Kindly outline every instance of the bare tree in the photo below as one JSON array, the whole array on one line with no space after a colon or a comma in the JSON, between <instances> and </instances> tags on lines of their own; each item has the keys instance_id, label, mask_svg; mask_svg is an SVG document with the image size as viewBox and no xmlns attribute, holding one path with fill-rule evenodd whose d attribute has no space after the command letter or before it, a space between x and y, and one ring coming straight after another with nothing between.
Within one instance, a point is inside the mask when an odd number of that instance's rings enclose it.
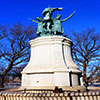
<instances>
[{"instance_id":1,"label":"bare tree","mask_svg":"<svg viewBox=\"0 0 100 100\"><path fill-rule=\"evenodd\" d=\"M73 57L77 64L83 72L83 80L85 84L86 88L87 87L91 77L100 69L100 64L99 66L100 62L100 34L95 32L95 29L91 28L93 29L88 29L85 31L80 32L80 33L75 32L71 32L73 33L73 37L72 35L74 43L73 49L72 53L73 51Z\"/></svg>"},{"instance_id":2,"label":"bare tree","mask_svg":"<svg viewBox=\"0 0 100 100\"><path fill-rule=\"evenodd\" d=\"M30 47L28 43L29 40L34 38L34 34L36 29L31 26L28 26L26 27L19 23L18 24L14 24L13 26L9 28L8 26L8 28L5 26L0 26L0 36L2 36L1 40L0 41L0 58L1 58L0 60L2 61L6 61L6 64L4 64L4 68L6 68L2 71L1 78L1 82L0 87L3 87L4 79L7 74L12 68L12 67L22 63L24 62L28 62L29 58L29 53Z\"/></svg>"}]
</instances>

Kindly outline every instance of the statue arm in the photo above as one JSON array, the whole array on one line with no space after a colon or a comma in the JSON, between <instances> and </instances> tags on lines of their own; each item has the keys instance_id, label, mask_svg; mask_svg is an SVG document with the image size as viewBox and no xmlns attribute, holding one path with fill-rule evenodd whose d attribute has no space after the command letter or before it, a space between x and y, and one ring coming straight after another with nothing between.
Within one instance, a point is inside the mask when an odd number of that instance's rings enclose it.
<instances>
[{"instance_id":1,"label":"statue arm","mask_svg":"<svg viewBox=\"0 0 100 100\"><path fill-rule=\"evenodd\" d=\"M55 8L58 10L62 10L64 8Z\"/></svg>"},{"instance_id":2,"label":"statue arm","mask_svg":"<svg viewBox=\"0 0 100 100\"><path fill-rule=\"evenodd\" d=\"M30 20L36 23L40 23L39 22L34 20L30 18L29 17Z\"/></svg>"},{"instance_id":3,"label":"statue arm","mask_svg":"<svg viewBox=\"0 0 100 100\"><path fill-rule=\"evenodd\" d=\"M73 16L75 12L75 10L71 15L66 18L62 20L60 21L63 22L67 20Z\"/></svg>"},{"instance_id":4,"label":"statue arm","mask_svg":"<svg viewBox=\"0 0 100 100\"><path fill-rule=\"evenodd\" d=\"M52 8L53 13L55 10L60 10L60 11L64 8Z\"/></svg>"}]
</instances>

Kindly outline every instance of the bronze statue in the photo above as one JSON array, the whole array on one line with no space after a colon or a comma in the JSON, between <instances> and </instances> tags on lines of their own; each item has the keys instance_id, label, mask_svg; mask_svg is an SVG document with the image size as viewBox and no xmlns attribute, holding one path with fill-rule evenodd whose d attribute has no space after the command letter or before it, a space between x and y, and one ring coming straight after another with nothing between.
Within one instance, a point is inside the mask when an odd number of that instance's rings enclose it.
<instances>
[{"instance_id":1,"label":"bronze statue","mask_svg":"<svg viewBox=\"0 0 100 100\"><path fill-rule=\"evenodd\" d=\"M61 23L68 20L68 19L72 17L75 12L75 11L69 16L66 18L62 20L60 19L61 17L61 15L58 15L54 18L52 18L52 15L55 10L61 11L63 8L53 8L49 7L44 9L42 15L43 13L44 18L40 17L35 18L39 21L36 21L31 19L33 22L38 23L37 34L39 36L55 35L62 35L64 32L63 28Z\"/></svg>"}]
</instances>

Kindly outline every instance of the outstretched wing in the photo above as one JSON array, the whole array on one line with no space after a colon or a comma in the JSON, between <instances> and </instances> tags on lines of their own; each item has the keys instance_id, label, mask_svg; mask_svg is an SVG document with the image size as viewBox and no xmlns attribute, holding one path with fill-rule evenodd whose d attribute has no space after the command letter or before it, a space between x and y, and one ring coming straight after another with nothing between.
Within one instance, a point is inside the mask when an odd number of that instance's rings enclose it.
<instances>
[{"instance_id":1,"label":"outstretched wing","mask_svg":"<svg viewBox=\"0 0 100 100\"><path fill-rule=\"evenodd\" d=\"M71 15L66 18L60 21L63 22L67 20L73 16L75 12L75 11L71 14L69 14Z\"/></svg>"},{"instance_id":2,"label":"outstretched wing","mask_svg":"<svg viewBox=\"0 0 100 100\"><path fill-rule=\"evenodd\" d=\"M36 23L40 23L39 22L34 20L30 18L28 19Z\"/></svg>"}]
</instances>

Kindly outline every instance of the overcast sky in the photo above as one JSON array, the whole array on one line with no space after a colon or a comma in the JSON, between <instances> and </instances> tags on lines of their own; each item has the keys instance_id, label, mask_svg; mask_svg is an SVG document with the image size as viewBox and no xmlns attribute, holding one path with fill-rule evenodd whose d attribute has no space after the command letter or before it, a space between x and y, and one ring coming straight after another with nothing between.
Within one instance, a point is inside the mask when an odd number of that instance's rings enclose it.
<instances>
[{"instance_id":1,"label":"overcast sky","mask_svg":"<svg viewBox=\"0 0 100 100\"><path fill-rule=\"evenodd\" d=\"M37 24L30 21L28 18L31 18L35 20L35 18L40 16L43 17L42 15L42 11L50 5L52 7L63 7L63 10L61 11L56 11L55 10L53 18L57 14L61 14L62 16L61 20L67 17L75 10L77 10L76 11L73 17L67 21L62 23L65 31L66 32L72 29L76 30L77 31L81 31L82 29L86 29L88 27L92 28L92 27L96 28L97 32L100 32L100 0L0 0L0 25L5 24L10 24L10 25L19 21L24 24L26 25L28 24L32 24L36 26Z\"/></svg>"}]
</instances>

